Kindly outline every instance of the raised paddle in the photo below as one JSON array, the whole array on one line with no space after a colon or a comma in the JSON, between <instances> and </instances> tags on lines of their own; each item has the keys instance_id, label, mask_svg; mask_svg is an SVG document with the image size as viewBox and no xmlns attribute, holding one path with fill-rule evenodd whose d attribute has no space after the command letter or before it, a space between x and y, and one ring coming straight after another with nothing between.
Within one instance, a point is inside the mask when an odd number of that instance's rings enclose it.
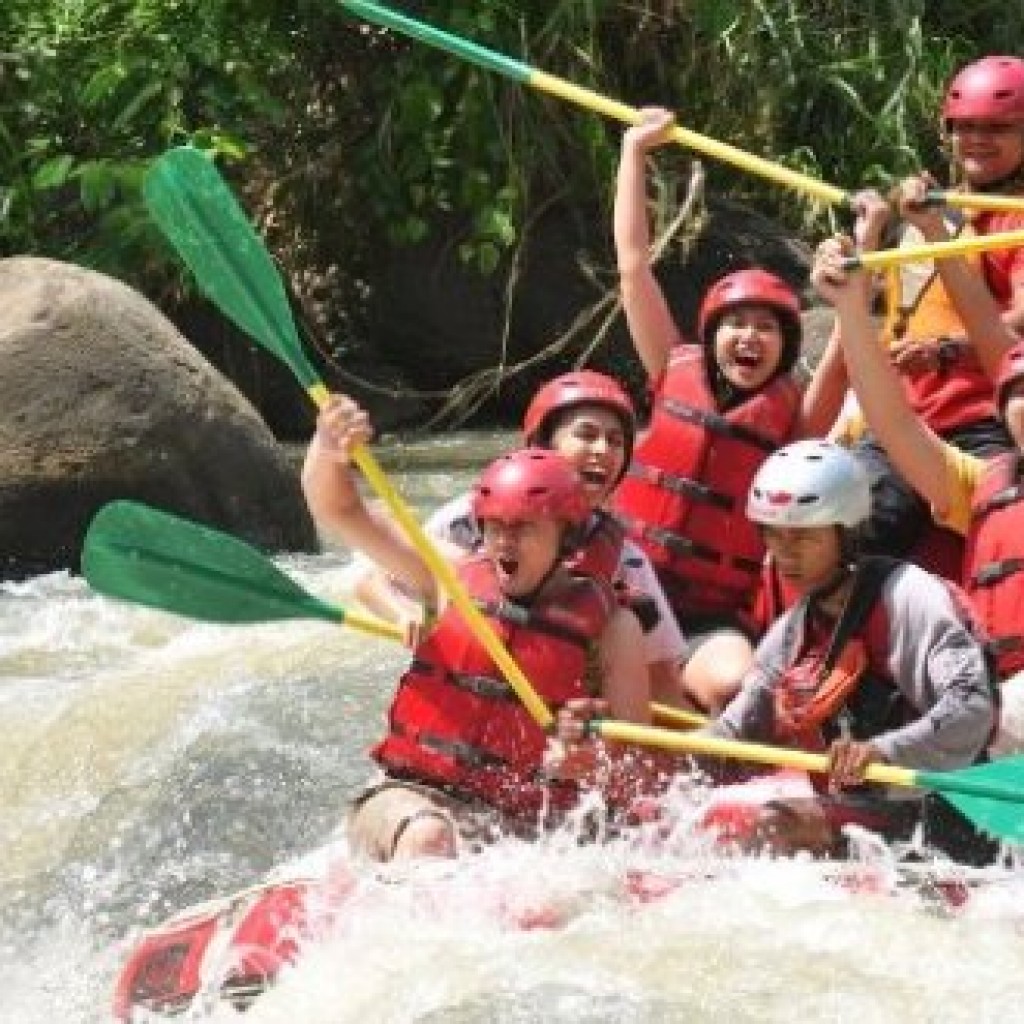
<instances>
[{"instance_id":1,"label":"raised paddle","mask_svg":"<svg viewBox=\"0 0 1024 1024\"><path fill-rule=\"evenodd\" d=\"M343 6L368 21L413 38L515 81L624 123L638 124L643 118L641 110L537 69L466 39L440 29L368 0L340 0ZM668 136L675 142L705 155L795 190L831 205L849 205L853 194L840 188L696 132L676 124ZM976 209L1024 210L1024 199L936 190L929 193L930 202Z\"/></svg>"},{"instance_id":2,"label":"raised paddle","mask_svg":"<svg viewBox=\"0 0 1024 1024\"><path fill-rule=\"evenodd\" d=\"M874 763L867 768L866 777L869 781L892 786L919 788L936 792L983 831L1007 842L1024 843L1024 757L1014 757L956 771L925 771ZM791 768L820 774L829 772L828 760L825 755L762 744L737 741L718 737L596 719L588 725L588 731L607 739L687 753Z\"/></svg>"},{"instance_id":3,"label":"raised paddle","mask_svg":"<svg viewBox=\"0 0 1024 1024\"><path fill-rule=\"evenodd\" d=\"M210 160L195 148L176 148L164 154L148 172L144 185L145 199L151 215L193 273L202 291L238 326L289 367L319 408L328 400L329 393L301 347L280 277L258 235ZM502 672L533 719L545 730L553 724L552 714L469 597L448 561L438 552L364 444L353 450L353 461L392 514L475 635Z\"/></svg>"},{"instance_id":4,"label":"raised paddle","mask_svg":"<svg viewBox=\"0 0 1024 1024\"><path fill-rule=\"evenodd\" d=\"M1007 232L951 239L940 242L864 252L848 257L842 261L844 269L879 269L908 263L962 256L969 254L1024 246L1024 229Z\"/></svg>"},{"instance_id":5,"label":"raised paddle","mask_svg":"<svg viewBox=\"0 0 1024 1024\"><path fill-rule=\"evenodd\" d=\"M257 549L230 535L140 503L122 500L106 504L92 520L83 543L82 567L85 578L98 593L202 621L223 624L251 624L300 619L314 619L340 624L392 641L403 642L403 630L397 625L337 604L328 603L309 593ZM696 713L653 702L650 708L657 720L685 728L703 724L707 719Z\"/></svg>"},{"instance_id":6,"label":"raised paddle","mask_svg":"<svg viewBox=\"0 0 1024 1024\"><path fill-rule=\"evenodd\" d=\"M402 641L402 629L396 625L319 599L304 589L255 548L237 538L143 504L122 500L106 504L94 517L85 536L81 569L90 586L99 593L207 622L227 624L248 624L299 619L317 619L343 625L390 640Z\"/></svg>"}]
</instances>

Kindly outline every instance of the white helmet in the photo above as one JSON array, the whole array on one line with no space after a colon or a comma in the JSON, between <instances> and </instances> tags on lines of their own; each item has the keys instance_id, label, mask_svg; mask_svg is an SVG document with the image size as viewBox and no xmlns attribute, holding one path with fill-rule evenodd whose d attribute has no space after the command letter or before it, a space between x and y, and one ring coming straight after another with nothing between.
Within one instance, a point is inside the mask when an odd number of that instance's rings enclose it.
<instances>
[{"instance_id":1,"label":"white helmet","mask_svg":"<svg viewBox=\"0 0 1024 1024\"><path fill-rule=\"evenodd\" d=\"M852 528L858 526L869 517L871 510L870 480L866 471L846 449L828 440L810 439L790 444L773 453L762 463L751 485L747 503L747 516L751 521L767 525L790 527L812 527L836 525Z\"/></svg>"}]
</instances>

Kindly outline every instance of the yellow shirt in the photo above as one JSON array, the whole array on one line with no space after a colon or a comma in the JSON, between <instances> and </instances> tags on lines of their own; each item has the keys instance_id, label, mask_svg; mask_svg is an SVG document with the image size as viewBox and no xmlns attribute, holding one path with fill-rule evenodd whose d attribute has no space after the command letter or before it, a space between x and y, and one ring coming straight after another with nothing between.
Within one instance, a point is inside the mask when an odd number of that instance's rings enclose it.
<instances>
[{"instance_id":1,"label":"yellow shirt","mask_svg":"<svg viewBox=\"0 0 1024 1024\"><path fill-rule=\"evenodd\" d=\"M943 443L943 449L946 465L947 485L950 497L950 504L945 517L934 516L936 522L965 536L969 530L973 497L985 473L986 461L963 451L951 445Z\"/></svg>"}]
</instances>

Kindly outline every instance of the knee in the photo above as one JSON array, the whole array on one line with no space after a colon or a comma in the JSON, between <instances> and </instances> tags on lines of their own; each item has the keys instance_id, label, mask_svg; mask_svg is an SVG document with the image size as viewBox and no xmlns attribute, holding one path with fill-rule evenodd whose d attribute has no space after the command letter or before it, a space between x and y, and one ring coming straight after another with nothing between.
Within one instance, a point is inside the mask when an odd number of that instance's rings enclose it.
<instances>
[{"instance_id":1,"label":"knee","mask_svg":"<svg viewBox=\"0 0 1024 1024\"><path fill-rule=\"evenodd\" d=\"M739 690L742 680L753 660L753 649L745 638L738 634L712 638L700 646L682 669L683 689L690 694L712 715L716 715L729 703Z\"/></svg>"},{"instance_id":2,"label":"knee","mask_svg":"<svg viewBox=\"0 0 1024 1024\"><path fill-rule=\"evenodd\" d=\"M456 838L454 826L450 818L441 812L429 811L415 814L402 822L396 835L392 853L392 859L409 859L426 857L441 858L454 858L456 854Z\"/></svg>"}]
</instances>

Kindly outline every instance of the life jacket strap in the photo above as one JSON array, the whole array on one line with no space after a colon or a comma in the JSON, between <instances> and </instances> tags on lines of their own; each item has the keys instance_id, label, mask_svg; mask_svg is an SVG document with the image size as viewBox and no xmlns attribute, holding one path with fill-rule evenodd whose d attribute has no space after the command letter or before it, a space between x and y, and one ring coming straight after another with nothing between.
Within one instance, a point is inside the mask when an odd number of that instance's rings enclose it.
<instances>
[{"instance_id":1,"label":"life jacket strap","mask_svg":"<svg viewBox=\"0 0 1024 1024\"><path fill-rule=\"evenodd\" d=\"M736 423L717 413L692 406L673 398L664 398L661 403L666 412L678 419L692 425L704 428L718 434L744 443L770 454L779 448L775 441L746 426Z\"/></svg>"},{"instance_id":2,"label":"life jacket strap","mask_svg":"<svg viewBox=\"0 0 1024 1024\"><path fill-rule=\"evenodd\" d=\"M733 499L689 478L672 474L655 467L633 462L628 471L629 476L684 497L729 511L733 510L735 503Z\"/></svg>"}]
</instances>

